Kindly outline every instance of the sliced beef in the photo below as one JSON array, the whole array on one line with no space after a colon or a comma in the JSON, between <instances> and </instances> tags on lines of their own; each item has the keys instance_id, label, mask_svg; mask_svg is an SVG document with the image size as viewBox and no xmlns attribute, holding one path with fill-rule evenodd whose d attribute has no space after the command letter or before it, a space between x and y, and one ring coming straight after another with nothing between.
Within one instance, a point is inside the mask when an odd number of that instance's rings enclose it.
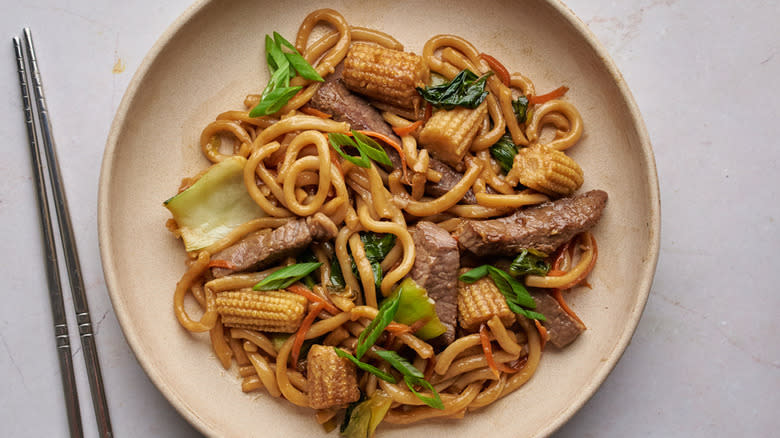
<instances>
[{"instance_id":1,"label":"sliced beef","mask_svg":"<svg viewBox=\"0 0 780 438\"><path fill-rule=\"evenodd\" d=\"M518 210L512 215L498 219L466 221L457 232L455 236L461 248L469 251L478 256L495 255L514 255L526 248L534 249L550 254L559 246L569 240L578 233L589 230L599 221L607 200L607 193L600 190L593 190L571 198L564 198L532 207Z\"/></svg>"},{"instance_id":2,"label":"sliced beef","mask_svg":"<svg viewBox=\"0 0 780 438\"><path fill-rule=\"evenodd\" d=\"M364 99L348 90L342 81L343 63L339 63L336 67L334 72L326 77L324 82L319 88L310 101L309 105L319 110L332 115L334 120L349 123L352 129L359 130L367 130L382 133L400 144L400 140L384 120L378 110L373 107ZM395 149L383 145L395 168L400 168L401 164L400 157Z\"/></svg>"},{"instance_id":3,"label":"sliced beef","mask_svg":"<svg viewBox=\"0 0 780 438\"><path fill-rule=\"evenodd\" d=\"M565 312L555 299L546 292L531 290L530 292L537 306L534 310L544 315L546 319L542 324L547 331L549 338L549 342L559 348L563 348L575 340L586 328L585 326Z\"/></svg>"},{"instance_id":4,"label":"sliced beef","mask_svg":"<svg viewBox=\"0 0 780 438\"><path fill-rule=\"evenodd\" d=\"M290 256L294 256L305 248L313 241L322 241L329 240L335 237L338 230L334 223L326 216L320 212L310 217L291 221L271 231L266 230L251 234L227 248L217 253L211 258L212 262L223 262L232 268L215 267L211 269L213 274L217 278L237 272L258 269L272 264Z\"/></svg>"},{"instance_id":5,"label":"sliced beef","mask_svg":"<svg viewBox=\"0 0 780 438\"><path fill-rule=\"evenodd\" d=\"M441 173L442 177L440 181L436 183L428 182L425 188L425 193L430 196L437 197L441 196L449 192L462 178L463 174L457 171L445 163L434 158L430 158L429 164L429 168ZM476 199L472 189L469 189L464 196L463 201L467 204L476 204Z\"/></svg>"},{"instance_id":6,"label":"sliced beef","mask_svg":"<svg viewBox=\"0 0 780 438\"><path fill-rule=\"evenodd\" d=\"M411 273L411 277L417 284L426 289L428 294L435 302L435 309L440 320L447 328L446 333L430 341L433 345L438 346L447 345L454 341L457 324L457 312L459 252L457 243L446 230L431 222L421 221L416 224L414 231L413 238L416 250L416 257Z\"/></svg>"}]
</instances>

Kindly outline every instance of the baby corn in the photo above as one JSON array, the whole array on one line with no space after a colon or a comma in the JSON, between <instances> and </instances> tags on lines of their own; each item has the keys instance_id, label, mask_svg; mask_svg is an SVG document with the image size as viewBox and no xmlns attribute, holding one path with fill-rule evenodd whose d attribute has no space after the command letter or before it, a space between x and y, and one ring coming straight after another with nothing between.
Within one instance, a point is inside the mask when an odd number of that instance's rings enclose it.
<instances>
[{"instance_id":1,"label":"baby corn","mask_svg":"<svg viewBox=\"0 0 780 438\"><path fill-rule=\"evenodd\" d=\"M306 299L298 294L284 291L254 291L250 289L244 289L237 291L230 291L218 293L216 297L217 312L221 315L223 324L228 327L242 328L268 332L275 332L292 333L296 331L300 324L306 308Z\"/></svg>"},{"instance_id":2,"label":"baby corn","mask_svg":"<svg viewBox=\"0 0 780 438\"><path fill-rule=\"evenodd\" d=\"M457 107L451 110L442 110L435 112L424 126L419 135L419 142L438 158L456 168L468 150L487 112L487 102L482 102L476 109Z\"/></svg>"},{"instance_id":3,"label":"baby corn","mask_svg":"<svg viewBox=\"0 0 780 438\"><path fill-rule=\"evenodd\" d=\"M489 277L484 277L471 284L459 282L458 293L458 307L459 321L460 325L464 330L471 331L478 329L481 323L488 321L496 314L506 326L511 325L514 319L514 314L509 308L504 297Z\"/></svg>"},{"instance_id":4,"label":"baby corn","mask_svg":"<svg viewBox=\"0 0 780 438\"><path fill-rule=\"evenodd\" d=\"M310 407L316 409L323 409L344 405L356 401L360 398L360 392L358 388L355 367L351 362L338 356L333 347L312 344L307 357L308 394Z\"/></svg>"},{"instance_id":5,"label":"baby corn","mask_svg":"<svg viewBox=\"0 0 780 438\"><path fill-rule=\"evenodd\" d=\"M538 144L525 148L521 148L515 156L513 166L507 176L509 181L517 181L525 186L545 194L558 197L571 195L583 184L583 171L577 163L563 152Z\"/></svg>"},{"instance_id":6,"label":"baby corn","mask_svg":"<svg viewBox=\"0 0 780 438\"><path fill-rule=\"evenodd\" d=\"M424 87L426 70L422 58L414 54L365 43L352 43L344 62L343 80L346 86L354 91L393 106L418 112L422 104L422 99L416 90L417 86Z\"/></svg>"}]
</instances>

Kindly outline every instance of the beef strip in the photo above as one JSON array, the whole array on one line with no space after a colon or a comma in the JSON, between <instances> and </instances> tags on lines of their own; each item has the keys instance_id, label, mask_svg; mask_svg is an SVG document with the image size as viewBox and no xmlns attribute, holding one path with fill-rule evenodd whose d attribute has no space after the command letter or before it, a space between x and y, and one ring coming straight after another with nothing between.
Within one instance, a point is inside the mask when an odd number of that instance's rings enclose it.
<instances>
[{"instance_id":1,"label":"beef strip","mask_svg":"<svg viewBox=\"0 0 780 438\"><path fill-rule=\"evenodd\" d=\"M531 295L536 303L535 311L544 315L546 319L542 324L547 331L549 338L549 342L559 348L563 348L575 340L586 328L585 326L565 312L555 299L549 293L542 291L530 290Z\"/></svg>"},{"instance_id":2,"label":"beef strip","mask_svg":"<svg viewBox=\"0 0 780 438\"><path fill-rule=\"evenodd\" d=\"M378 110L373 107L364 99L348 90L342 81L343 63L336 65L334 72L326 77L324 82L310 100L309 105L316 109L332 115L334 120L349 123L352 129L359 130L368 130L384 134L400 145L400 140L384 120ZM394 148L382 144L395 168L401 168L400 156Z\"/></svg>"},{"instance_id":3,"label":"beef strip","mask_svg":"<svg viewBox=\"0 0 780 438\"><path fill-rule=\"evenodd\" d=\"M447 231L433 223L425 221L416 223L413 238L416 250L416 257L411 273L411 277L417 284L426 289L428 294L435 302L435 310L440 320L447 328L446 333L428 342L436 346L447 345L454 341L457 324L457 310L459 253L457 243Z\"/></svg>"},{"instance_id":4,"label":"beef strip","mask_svg":"<svg viewBox=\"0 0 780 438\"><path fill-rule=\"evenodd\" d=\"M440 173L442 177L440 181L436 183L428 182L425 188L425 193L430 196L438 197L447 193L463 178L463 174L455 170L445 163L436 159L431 157L429 163L429 168ZM476 204L476 199L472 189L468 189L462 200L467 204Z\"/></svg>"},{"instance_id":5,"label":"beef strip","mask_svg":"<svg viewBox=\"0 0 780 438\"><path fill-rule=\"evenodd\" d=\"M607 193L600 190L593 190L571 198L564 198L532 207L518 210L512 215L498 219L466 221L455 234L460 246L478 256L495 255L503 255L512 256L527 248L550 253L577 234L590 229L599 221L607 200Z\"/></svg>"},{"instance_id":6,"label":"beef strip","mask_svg":"<svg viewBox=\"0 0 780 438\"><path fill-rule=\"evenodd\" d=\"M251 234L214 255L211 261L225 262L232 268L216 267L212 268L212 274L217 278L237 272L258 269L272 264L290 256L294 256L305 248L313 241L325 241L334 238L338 231L336 226L328 217L321 213L302 219L293 220L271 231L266 230Z\"/></svg>"}]
</instances>

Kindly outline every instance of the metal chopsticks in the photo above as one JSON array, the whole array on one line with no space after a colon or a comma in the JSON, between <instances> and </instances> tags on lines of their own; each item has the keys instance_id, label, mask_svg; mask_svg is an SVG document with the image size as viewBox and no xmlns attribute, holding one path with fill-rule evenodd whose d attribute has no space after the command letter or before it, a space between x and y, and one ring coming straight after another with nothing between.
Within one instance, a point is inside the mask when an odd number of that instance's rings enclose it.
<instances>
[{"instance_id":1,"label":"metal chopsticks","mask_svg":"<svg viewBox=\"0 0 780 438\"><path fill-rule=\"evenodd\" d=\"M112 430L93 331L76 245L53 139L51 125L30 29L24 28L24 56L19 38L13 38L25 118L33 162L44 243L48 283L53 316L56 341L59 358L71 437L81 437L83 433L64 308L59 273L59 265L48 203L48 192L42 164L40 148L44 150L49 179L49 187L53 197L60 235L79 332L98 429L101 437L112 437ZM35 100L31 101L25 59L28 66ZM34 106L37 113L37 121L33 113ZM38 130L41 136L39 144Z\"/></svg>"}]
</instances>

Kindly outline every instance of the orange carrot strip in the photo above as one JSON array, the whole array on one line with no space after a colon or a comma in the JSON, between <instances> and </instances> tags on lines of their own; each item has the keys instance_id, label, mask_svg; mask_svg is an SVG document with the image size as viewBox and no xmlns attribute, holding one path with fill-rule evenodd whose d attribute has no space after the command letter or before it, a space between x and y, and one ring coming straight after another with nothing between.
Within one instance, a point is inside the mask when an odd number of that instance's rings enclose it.
<instances>
[{"instance_id":1,"label":"orange carrot strip","mask_svg":"<svg viewBox=\"0 0 780 438\"><path fill-rule=\"evenodd\" d=\"M305 317L296 333L292 348L291 355L293 360L293 364L297 364L300 351L304 341L306 334L313 323L314 319L319 315L324 306L322 302L316 302L313 306L309 314Z\"/></svg>"},{"instance_id":2,"label":"orange carrot strip","mask_svg":"<svg viewBox=\"0 0 780 438\"><path fill-rule=\"evenodd\" d=\"M393 131L399 136L403 136L408 135L415 131L421 126L423 122L421 119L417 121L409 124L403 127L392 127Z\"/></svg>"},{"instance_id":3,"label":"orange carrot strip","mask_svg":"<svg viewBox=\"0 0 780 438\"><path fill-rule=\"evenodd\" d=\"M491 344L488 335L488 331L486 323L482 323L479 330L480 340L483 352L486 358L488 366L492 371L494 375L498 378L500 374L500 372L493 356Z\"/></svg>"},{"instance_id":4,"label":"orange carrot strip","mask_svg":"<svg viewBox=\"0 0 780 438\"><path fill-rule=\"evenodd\" d=\"M585 326L584 322L580 319L576 313L569 307L564 298L562 293L562 289L555 289L551 292L553 297L567 314L584 326Z\"/></svg>"},{"instance_id":5,"label":"orange carrot strip","mask_svg":"<svg viewBox=\"0 0 780 438\"><path fill-rule=\"evenodd\" d=\"M497 76L505 86L510 86L510 75L507 69L495 58L489 55L484 53L480 53L479 57L485 61L489 66L496 74Z\"/></svg>"},{"instance_id":6,"label":"orange carrot strip","mask_svg":"<svg viewBox=\"0 0 780 438\"><path fill-rule=\"evenodd\" d=\"M339 309L325 299L317 295L311 291L307 288L299 284L293 284L286 289L289 291L298 294L305 297L308 300L314 303L322 303L326 311L332 315L335 315L339 313Z\"/></svg>"},{"instance_id":7,"label":"orange carrot strip","mask_svg":"<svg viewBox=\"0 0 780 438\"><path fill-rule=\"evenodd\" d=\"M555 269L550 269L552 270L548 271L547 276L562 276L566 274L566 271Z\"/></svg>"},{"instance_id":8,"label":"orange carrot strip","mask_svg":"<svg viewBox=\"0 0 780 438\"><path fill-rule=\"evenodd\" d=\"M398 144L392 139L384 134L373 131L366 130L362 130L357 132L359 132L365 135L379 139L383 141L390 146L397 150L400 156L402 163L403 178L407 181L407 169L406 171L407 164L405 155L402 147Z\"/></svg>"},{"instance_id":9,"label":"orange carrot strip","mask_svg":"<svg viewBox=\"0 0 780 438\"><path fill-rule=\"evenodd\" d=\"M424 114L423 118L423 122L425 123L429 120L432 115L432 110L433 108L431 103L427 102L426 105Z\"/></svg>"},{"instance_id":10,"label":"orange carrot strip","mask_svg":"<svg viewBox=\"0 0 780 438\"><path fill-rule=\"evenodd\" d=\"M558 98L563 96L569 89L567 86L562 86L544 95L528 96L528 103L532 105L542 104L550 100Z\"/></svg>"},{"instance_id":11,"label":"orange carrot strip","mask_svg":"<svg viewBox=\"0 0 780 438\"><path fill-rule=\"evenodd\" d=\"M588 266L585 271L571 282L561 287L560 289L569 289L574 287L578 285L583 281L584 281L594 268L596 261L598 257L598 250L595 238L592 234L588 232L586 236L590 238L592 249L593 247L593 255L591 260Z\"/></svg>"},{"instance_id":12,"label":"orange carrot strip","mask_svg":"<svg viewBox=\"0 0 780 438\"><path fill-rule=\"evenodd\" d=\"M208 268L216 267L219 268L231 269L231 270L235 268L236 267L229 262L225 260L211 260L207 265Z\"/></svg>"},{"instance_id":13,"label":"orange carrot strip","mask_svg":"<svg viewBox=\"0 0 780 438\"><path fill-rule=\"evenodd\" d=\"M411 333L411 327L405 324L395 322L391 322L386 326L386 330L391 333L396 335L401 334L407 333Z\"/></svg>"},{"instance_id":14,"label":"orange carrot strip","mask_svg":"<svg viewBox=\"0 0 780 438\"><path fill-rule=\"evenodd\" d=\"M546 343L549 339L549 335L547 330L546 329L539 321L540 320L534 320L536 327L539 332L541 340L541 345L542 351L544 348Z\"/></svg>"},{"instance_id":15,"label":"orange carrot strip","mask_svg":"<svg viewBox=\"0 0 780 438\"><path fill-rule=\"evenodd\" d=\"M300 111L306 114L326 119L328 119L332 117L332 115L321 111L307 105L300 108Z\"/></svg>"}]
</instances>

